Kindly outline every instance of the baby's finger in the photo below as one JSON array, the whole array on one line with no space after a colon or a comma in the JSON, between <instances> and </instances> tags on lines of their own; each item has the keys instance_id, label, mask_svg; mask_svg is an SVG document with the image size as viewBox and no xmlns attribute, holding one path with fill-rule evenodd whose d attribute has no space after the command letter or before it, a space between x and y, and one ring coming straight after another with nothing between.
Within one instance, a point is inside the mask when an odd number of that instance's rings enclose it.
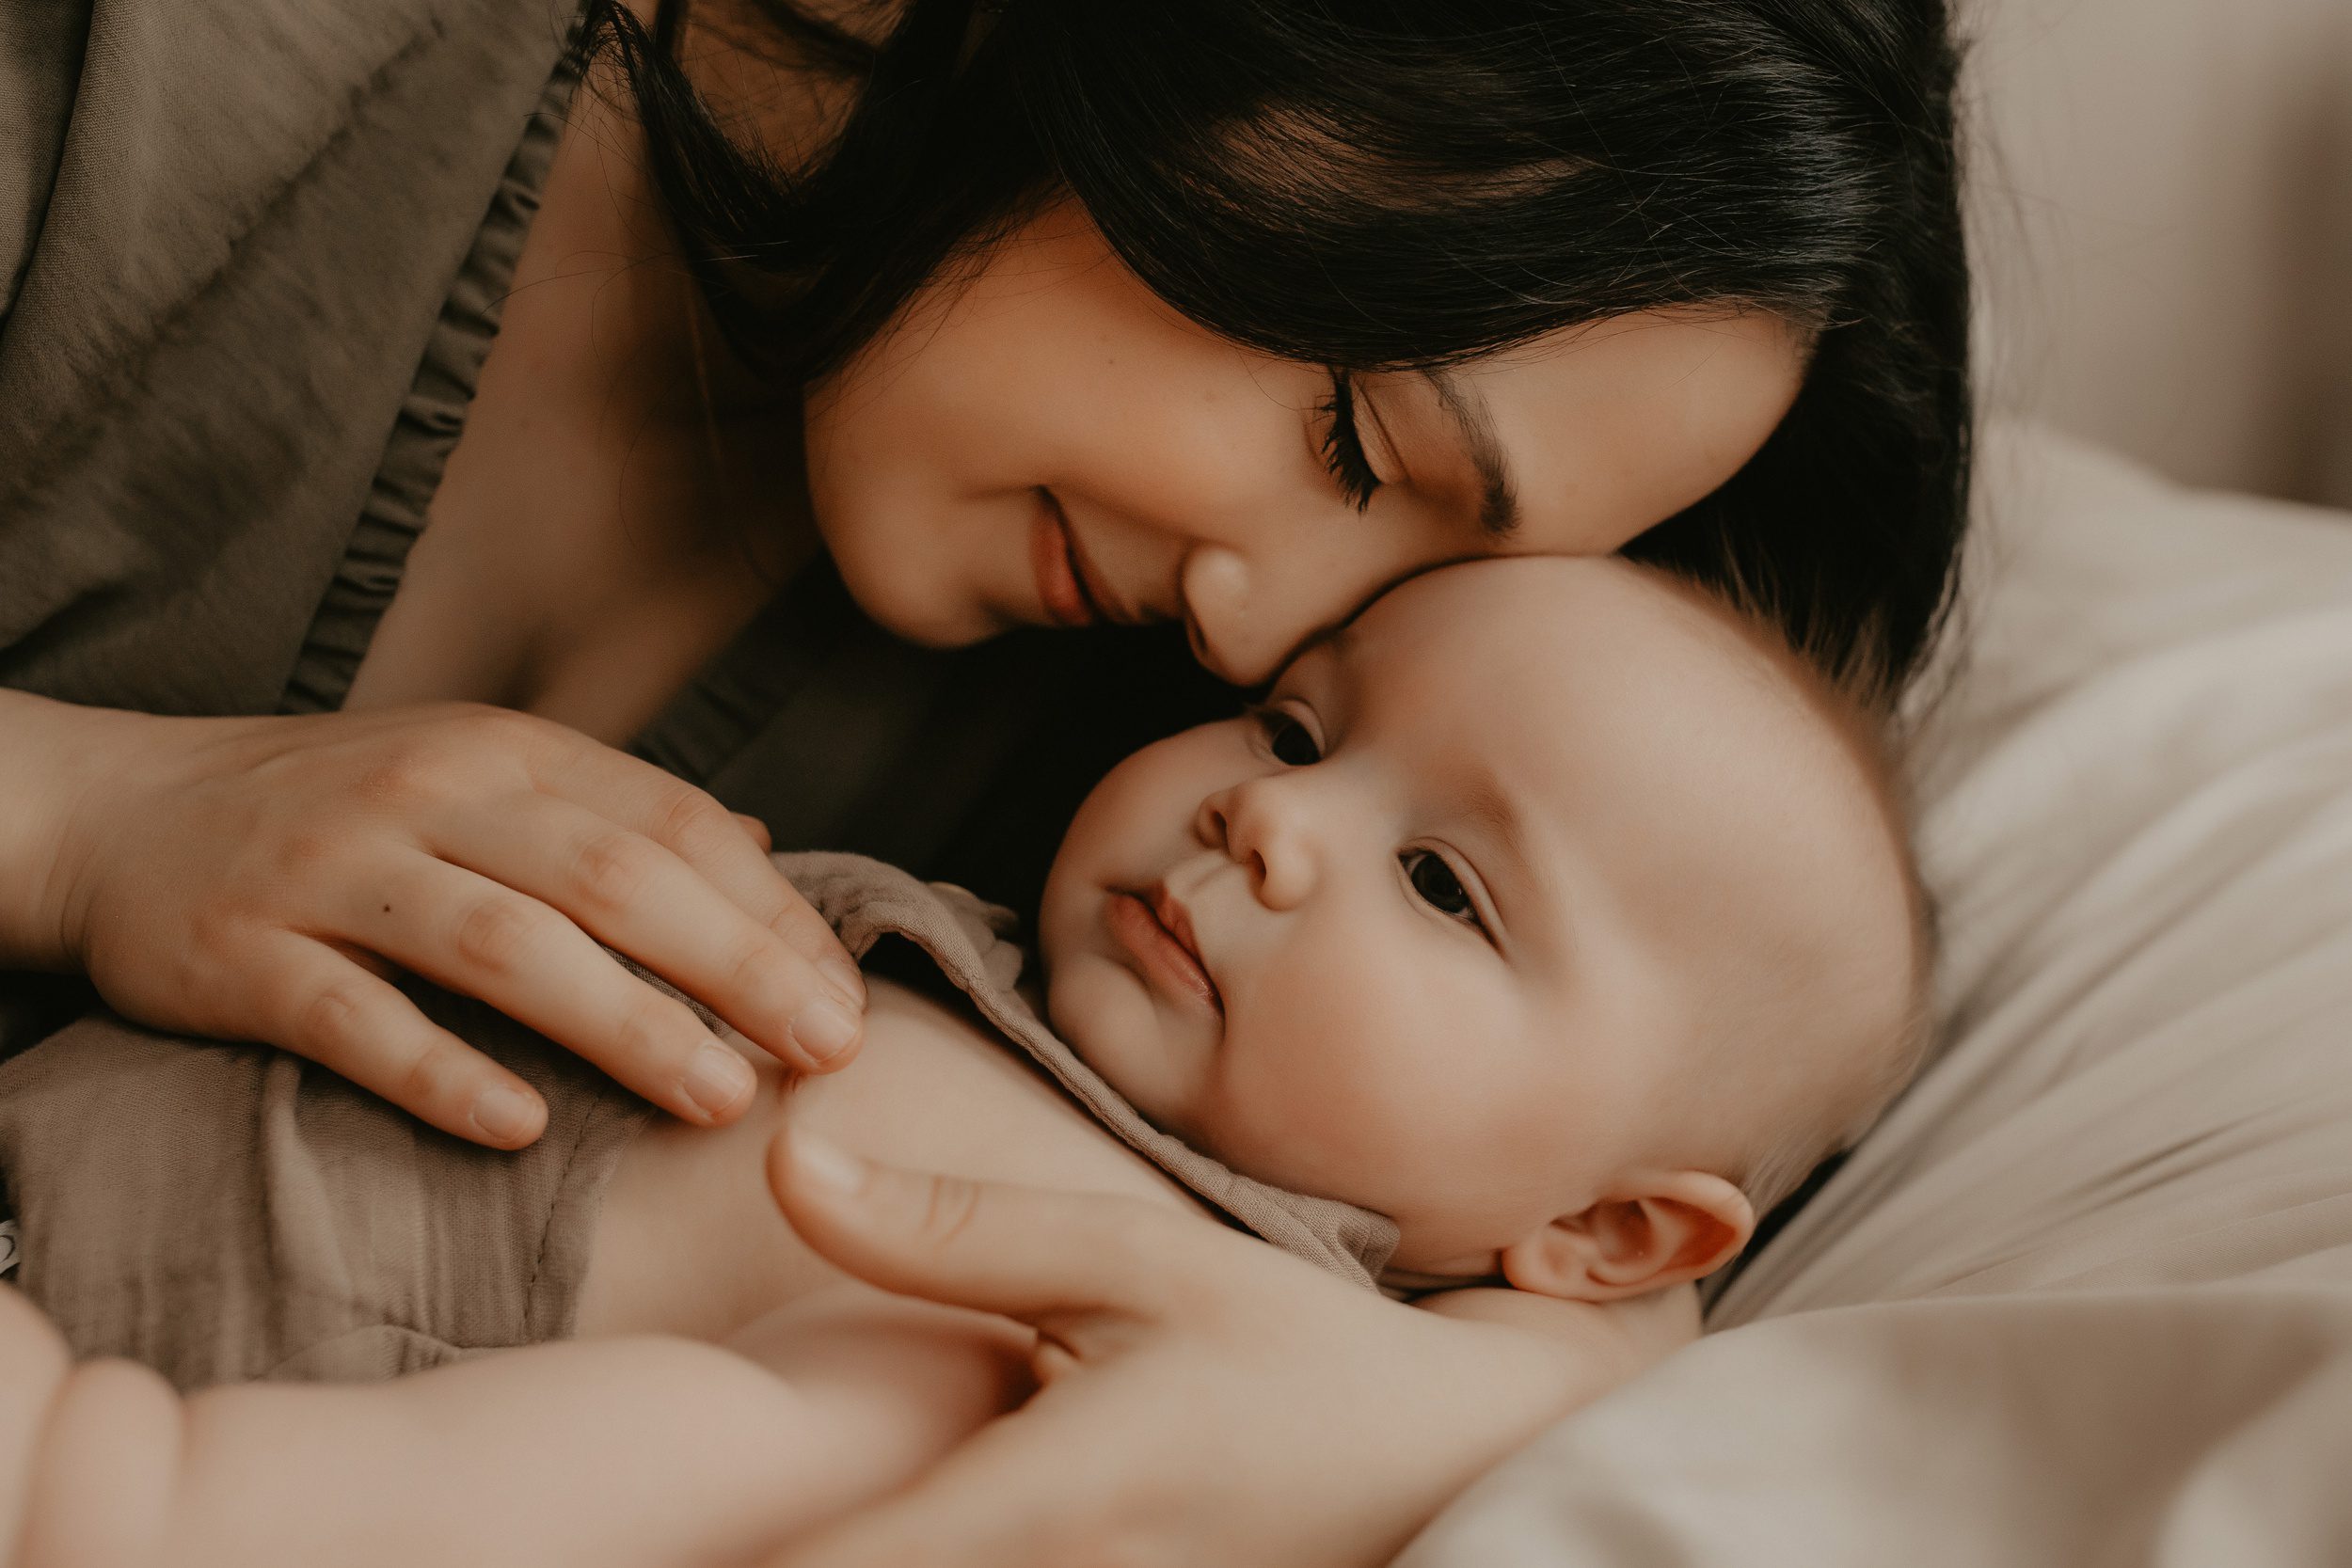
<instances>
[{"instance_id":1,"label":"baby's finger","mask_svg":"<svg viewBox=\"0 0 2352 1568\"><path fill-rule=\"evenodd\" d=\"M690 1122L711 1126L730 1120L750 1103L755 1075L744 1058L711 1034L687 1006L632 975L564 915L538 900L464 868L420 855L384 880L380 892L347 912L346 937L451 990L478 999L600 1067L614 1079Z\"/></svg>"},{"instance_id":2,"label":"baby's finger","mask_svg":"<svg viewBox=\"0 0 2352 1568\"><path fill-rule=\"evenodd\" d=\"M763 853L771 852L773 846L772 836L767 825L758 817L740 812L733 814L737 821Z\"/></svg>"},{"instance_id":3,"label":"baby's finger","mask_svg":"<svg viewBox=\"0 0 2352 1568\"><path fill-rule=\"evenodd\" d=\"M810 907L731 813L712 797L639 758L585 741L557 760L540 759L532 772L544 792L565 799L668 847L754 920L771 929L862 1006L865 991L862 974L828 923Z\"/></svg>"},{"instance_id":4,"label":"baby's finger","mask_svg":"<svg viewBox=\"0 0 2352 1568\"><path fill-rule=\"evenodd\" d=\"M516 1076L432 1022L392 985L319 942L284 935L266 958L272 979L263 1030L269 1040L358 1084L446 1132L494 1148L517 1148L535 1141L545 1127L547 1109L540 1098Z\"/></svg>"},{"instance_id":5,"label":"baby's finger","mask_svg":"<svg viewBox=\"0 0 2352 1568\"><path fill-rule=\"evenodd\" d=\"M863 999L848 995L773 929L754 920L672 851L577 804L543 794L524 793L453 817L431 830L427 847L449 861L546 903L605 944L630 957L707 1006L749 1038L801 1071L824 1071L846 1063L859 1037Z\"/></svg>"}]
</instances>

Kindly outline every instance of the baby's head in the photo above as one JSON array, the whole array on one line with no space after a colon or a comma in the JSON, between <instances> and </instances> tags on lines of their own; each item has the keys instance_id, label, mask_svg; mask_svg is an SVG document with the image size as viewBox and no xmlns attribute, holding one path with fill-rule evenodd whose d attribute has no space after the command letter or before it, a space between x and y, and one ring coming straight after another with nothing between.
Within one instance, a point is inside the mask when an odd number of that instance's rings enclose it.
<instances>
[{"instance_id":1,"label":"baby's head","mask_svg":"<svg viewBox=\"0 0 2352 1568\"><path fill-rule=\"evenodd\" d=\"M1516 559L1453 566L1408 580L1295 659L1253 715L1188 731L1136 753L1107 777L1081 808L1052 871L1040 920L1051 1019L1075 1050L1157 1125L1258 1180L1386 1213L1401 1228L1397 1268L1454 1275L1500 1272L1522 1289L1594 1300L1627 1295L1705 1275L1744 1245L1757 1215L1883 1105L1911 1066L1926 956L1915 883L1868 730L1766 632L1692 588L1618 560Z\"/></svg>"}]
</instances>

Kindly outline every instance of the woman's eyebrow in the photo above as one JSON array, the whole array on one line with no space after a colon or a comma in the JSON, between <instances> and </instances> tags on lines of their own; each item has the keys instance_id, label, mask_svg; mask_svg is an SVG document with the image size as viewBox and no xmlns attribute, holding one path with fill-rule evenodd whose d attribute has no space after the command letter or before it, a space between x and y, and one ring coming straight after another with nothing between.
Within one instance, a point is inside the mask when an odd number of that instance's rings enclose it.
<instances>
[{"instance_id":1,"label":"woman's eyebrow","mask_svg":"<svg viewBox=\"0 0 2352 1568\"><path fill-rule=\"evenodd\" d=\"M1442 368L1422 372L1462 438L1466 451L1481 481L1483 491L1479 521L1482 529L1491 539L1508 538L1518 528L1519 516L1515 486L1504 450L1495 433L1490 413L1483 398L1462 387L1449 372Z\"/></svg>"}]
</instances>

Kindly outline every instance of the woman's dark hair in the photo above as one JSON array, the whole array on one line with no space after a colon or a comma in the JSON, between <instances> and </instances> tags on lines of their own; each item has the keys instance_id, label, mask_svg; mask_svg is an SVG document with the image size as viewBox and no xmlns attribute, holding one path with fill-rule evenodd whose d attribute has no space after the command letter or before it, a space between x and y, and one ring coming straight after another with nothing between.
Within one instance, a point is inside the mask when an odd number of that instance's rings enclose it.
<instances>
[{"instance_id":1,"label":"woman's dark hair","mask_svg":"<svg viewBox=\"0 0 2352 1568\"><path fill-rule=\"evenodd\" d=\"M1718 492L1638 538L1626 552L1724 588L1774 615L1794 643L1853 689L1884 699L1916 668L1947 608L1965 519L1969 463L1968 296L1953 104L1956 59L1945 0L907 0L895 24L870 40L777 0L735 0L799 58L857 90L839 137L796 169L726 136L675 63L686 6L666 0L650 32L608 0L593 7L583 47L617 55L649 138L651 173L723 331L751 363L788 385L836 370L940 267L972 258L1058 191L1073 193L1123 261L1178 311L1229 339L1284 357L1357 372L1441 366L1616 313L1683 305L1762 307L1811 329L1815 348L1797 404L1761 451Z\"/></svg>"}]
</instances>

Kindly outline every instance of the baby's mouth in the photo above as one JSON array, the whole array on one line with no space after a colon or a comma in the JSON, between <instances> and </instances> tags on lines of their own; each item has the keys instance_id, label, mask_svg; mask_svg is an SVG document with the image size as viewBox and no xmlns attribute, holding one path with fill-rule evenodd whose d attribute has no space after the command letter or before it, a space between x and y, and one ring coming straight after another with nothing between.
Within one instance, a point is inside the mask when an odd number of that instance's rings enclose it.
<instances>
[{"instance_id":1,"label":"baby's mouth","mask_svg":"<svg viewBox=\"0 0 2352 1568\"><path fill-rule=\"evenodd\" d=\"M1105 921L1113 939L1137 961L1147 981L1174 999L1223 1016L1222 995L1204 966L1187 911L1161 883L1140 892L1114 891L1105 911Z\"/></svg>"}]
</instances>

